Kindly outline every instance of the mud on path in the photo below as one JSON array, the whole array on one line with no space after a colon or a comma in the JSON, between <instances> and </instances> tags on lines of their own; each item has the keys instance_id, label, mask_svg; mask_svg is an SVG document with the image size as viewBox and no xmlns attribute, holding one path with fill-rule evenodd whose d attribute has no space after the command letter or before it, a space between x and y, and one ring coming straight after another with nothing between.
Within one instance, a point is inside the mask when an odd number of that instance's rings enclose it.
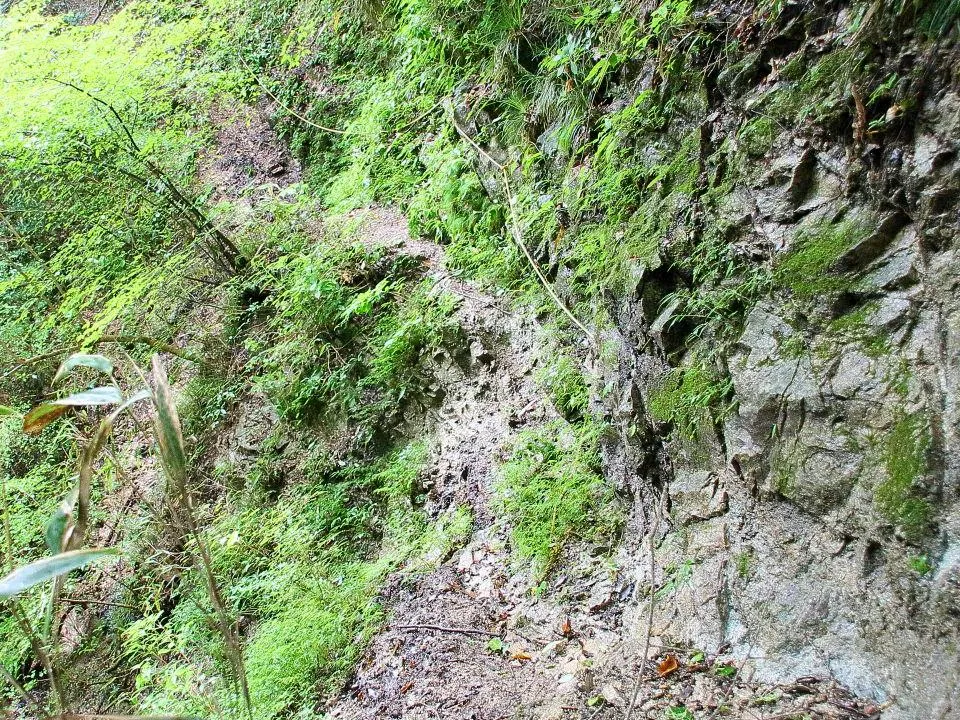
<instances>
[{"instance_id":1,"label":"mud on path","mask_svg":"<svg viewBox=\"0 0 960 720\"><path fill-rule=\"evenodd\" d=\"M542 330L535 319L453 276L445 266L442 247L409 237L403 216L382 207L353 213L364 241L421 258L438 287L459 297L457 317L467 337L468 359L442 353L432 360L443 400L424 415L410 412L407 434L432 438L432 461L424 479L427 515L435 519L459 506L469 506L474 517L473 533L466 545L430 571L402 568L389 577L379 599L389 620L370 644L351 682L327 710L331 718L455 718L481 720L536 718L543 720L621 718L628 714L632 693L638 691L632 718L705 718L720 714L737 718L792 717L791 710L815 718L878 718L878 707L856 700L826 678L807 678L780 686L751 682L749 662L725 663L720 648L669 648L669 628L653 628L647 664L640 661L647 636L645 620L650 586L636 582L638 564L645 564L645 555L571 543L557 568L542 584L511 558L508 529L492 504L498 463L511 436L559 417L535 379ZM656 602L669 591L660 578Z\"/></svg>"}]
</instances>

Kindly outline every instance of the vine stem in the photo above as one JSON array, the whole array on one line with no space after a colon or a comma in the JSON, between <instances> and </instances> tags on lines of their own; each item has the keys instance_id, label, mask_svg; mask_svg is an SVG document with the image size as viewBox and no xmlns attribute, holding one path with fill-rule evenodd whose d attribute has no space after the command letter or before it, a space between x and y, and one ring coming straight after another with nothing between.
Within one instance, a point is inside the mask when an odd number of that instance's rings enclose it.
<instances>
[{"instance_id":1,"label":"vine stem","mask_svg":"<svg viewBox=\"0 0 960 720\"><path fill-rule=\"evenodd\" d=\"M516 214L516 199L511 187L507 168L497 161L469 136L466 132L455 120L451 112L451 122L458 134L470 144L476 152L499 170L507 202L509 213L509 234L513 242L521 252L533 270L548 296L558 308L585 336L590 344L595 348L597 344L593 335L584 324L580 322L559 297L533 257L523 240Z\"/></svg>"},{"instance_id":2,"label":"vine stem","mask_svg":"<svg viewBox=\"0 0 960 720\"><path fill-rule=\"evenodd\" d=\"M655 605L656 593L655 573L656 569L655 558L655 548L654 544L659 527L662 508L658 505L649 537L649 545L648 552L650 593L643 651L641 657L641 667L633 687L628 708L625 715L625 720L630 720L633 715L641 686L645 678L647 657L650 648Z\"/></svg>"},{"instance_id":3,"label":"vine stem","mask_svg":"<svg viewBox=\"0 0 960 720\"><path fill-rule=\"evenodd\" d=\"M345 135L348 131L326 127L310 120L286 105L277 98L253 70L239 51L237 57L252 78L265 93L270 98L281 108L291 115L310 126L334 134Z\"/></svg>"},{"instance_id":4,"label":"vine stem","mask_svg":"<svg viewBox=\"0 0 960 720\"><path fill-rule=\"evenodd\" d=\"M143 335L111 335L107 334L91 341L77 345L59 347L53 350L22 361L0 376L0 378L8 376L25 367L56 358L68 353L76 351L85 347L94 347L101 344L118 344L123 345L144 344L159 352L163 352L173 355L189 362L203 364L202 358L194 355L188 351L171 344Z\"/></svg>"}]
</instances>

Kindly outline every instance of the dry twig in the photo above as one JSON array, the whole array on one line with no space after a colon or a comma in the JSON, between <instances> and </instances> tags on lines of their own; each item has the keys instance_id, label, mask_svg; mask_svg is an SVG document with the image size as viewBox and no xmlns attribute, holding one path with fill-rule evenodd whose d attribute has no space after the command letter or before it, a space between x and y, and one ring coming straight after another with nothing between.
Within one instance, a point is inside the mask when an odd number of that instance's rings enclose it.
<instances>
[{"instance_id":1,"label":"dry twig","mask_svg":"<svg viewBox=\"0 0 960 720\"><path fill-rule=\"evenodd\" d=\"M334 134L344 135L348 131L326 127L308 119L283 103L274 95L260 78L249 65L240 53L236 54L249 74L265 93L269 97L281 108L294 117L312 127Z\"/></svg>"},{"instance_id":2,"label":"dry twig","mask_svg":"<svg viewBox=\"0 0 960 720\"><path fill-rule=\"evenodd\" d=\"M624 720L630 720L633 714L639 694L641 685L645 678L646 671L647 655L650 648L656 596L655 579L655 541L659 526L662 508L658 505L649 537L649 550L648 554L650 578L650 596L646 629L645 634L644 647L641 657L641 668L632 690L629 704Z\"/></svg>"},{"instance_id":3,"label":"dry twig","mask_svg":"<svg viewBox=\"0 0 960 720\"><path fill-rule=\"evenodd\" d=\"M593 335L574 315L559 297L524 243L516 216L516 199L511 189L508 172L505 166L497 161L469 136L463 128L456 122L451 113L451 122L456 130L480 155L494 166L500 173L509 212L509 219L508 226L511 239L524 256L536 275L545 291L553 302L571 322L576 327L583 332L590 344L595 347L597 343Z\"/></svg>"},{"instance_id":4,"label":"dry twig","mask_svg":"<svg viewBox=\"0 0 960 720\"><path fill-rule=\"evenodd\" d=\"M473 635L491 637L495 637L499 634L493 632L469 628L457 628L434 625L422 624L417 625L394 625L390 627L393 629L406 631L429 630L459 634Z\"/></svg>"}]
</instances>

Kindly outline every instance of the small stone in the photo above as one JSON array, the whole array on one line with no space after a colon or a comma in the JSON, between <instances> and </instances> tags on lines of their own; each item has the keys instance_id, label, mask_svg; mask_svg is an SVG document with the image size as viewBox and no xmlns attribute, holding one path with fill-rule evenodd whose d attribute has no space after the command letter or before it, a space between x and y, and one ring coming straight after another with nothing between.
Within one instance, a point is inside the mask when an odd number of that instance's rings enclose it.
<instances>
[{"instance_id":1,"label":"small stone","mask_svg":"<svg viewBox=\"0 0 960 720\"><path fill-rule=\"evenodd\" d=\"M575 676L569 673L565 673L560 676L558 683L558 693L563 694L569 694L575 691L577 685Z\"/></svg>"},{"instance_id":2,"label":"small stone","mask_svg":"<svg viewBox=\"0 0 960 720\"><path fill-rule=\"evenodd\" d=\"M557 657L565 651L567 646L567 639L562 639L548 643L540 650L539 655L540 659L549 659Z\"/></svg>"},{"instance_id":3,"label":"small stone","mask_svg":"<svg viewBox=\"0 0 960 720\"><path fill-rule=\"evenodd\" d=\"M471 364L479 363L486 364L492 360L492 356L485 346L478 340L474 340L469 347L471 358Z\"/></svg>"},{"instance_id":4,"label":"small stone","mask_svg":"<svg viewBox=\"0 0 960 720\"><path fill-rule=\"evenodd\" d=\"M608 683L603 686L600 691L600 694L606 702L615 707L620 708L624 707L626 703L625 703L624 699L613 685Z\"/></svg>"},{"instance_id":5,"label":"small stone","mask_svg":"<svg viewBox=\"0 0 960 720\"><path fill-rule=\"evenodd\" d=\"M591 693L594 689L594 676L592 671L586 669L581 673L578 685L579 690L584 693Z\"/></svg>"}]
</instances>

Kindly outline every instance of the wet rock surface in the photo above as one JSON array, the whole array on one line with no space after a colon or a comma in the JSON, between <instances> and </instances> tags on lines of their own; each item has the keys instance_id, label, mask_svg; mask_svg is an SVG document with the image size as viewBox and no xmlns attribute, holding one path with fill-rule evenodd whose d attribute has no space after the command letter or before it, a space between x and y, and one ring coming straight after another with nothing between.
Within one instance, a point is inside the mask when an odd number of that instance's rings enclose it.
<instances>
[{"instance_id":1,"label":"wet rock surface","mask_svg":"<svg viewBox=\"0 0 960 720\"><path fill-rule=\"evenodd\" d=\"M661 484L671 506L668 528L656 538L659 568L684 568L682 584L655 613L655 623L676 641L707 648L728 645L735 657L764 656L752 664L757 679L777 680L788 674L830 676L884 708L884 718L952 717L960 706L958 623L949 615L960 544L957 466L958 435L956 395L957 257L952 246L957 218L956 94L944 89L920 107L915 136L893 142L898 167L884 170L884 182L909 190L897 203L865 197L843 180L858 164L824 139L782 142L767 154L769 168L755 186L735 192L739 209L751 208L758 246L773 248L774 260L787 254L803 229L846 216L863 230L832 268L849 274L846 288L799 299L781 291L753 306L725 362L735 409L717 430L706 426L694 447L669 440L672 468L651 480ZM663 360L672 348L654 334L655 347L631 359L634 375ZM659 329L634 315L619 320L624 338ZM639 585L651 580L630 550L621 557ZM639 606L625 614L625 624L641 635L646 616ZM648 403L657 383L640 380L640 395Z\"/></svg>"},{"instance_id":2,"label":"wet rock surface","mask_svg":"<svg viewBox=\"0 0 960 720\"><path fill-rule=\"evenodd\" d=\"M632 498L633 505L611 573L614 586L633 589L608 601L588 596L585 608L617 613L620 659L636 658L647 632L650 588L656 588L651 634L666 644L728 652L758 680L780 684L799 675L833 679L867 700L859 706L811 704L811 714L917 719L953 717L960 707L960 635L955 603L960 536L960 476L958 472L957 261L955 246L960 195L958 96L955 81L945 78L909 40L900 50L888 48L885 62L927 70L910 88L916 107L891 106L882 118L863 118L855 88L813 99L795 128L776 127L766 146L748 151L754 159L745 181L738 179L709 220L732 228L729 240L742 256L769 270L770 290L748 308L731 344L715 362L719 381L730 381L730 412L685 439L648 410L672 369L695 363L675 304L659 302L681 283L666 264L685 232L697 233L699 200L690 208L691 228L670 228L658 258L636 272L637 290L614 303L614 326L604 328L605 358L584 357L604 391L594 402L617 435L604 454L607 481ZM747 143L742 128L788 85L780 73L790 65L828 57L850 17L830 4L804 15L793 3L777 37L766 37L741 64L722 69L704 115L672 133L701 132L701 183L725 172L709 149L720 142ZM561 290L570 271L563 256L545 249L542 262L555 271ZM493 196L499 193L496 173L482 161L477 166ZM805 253L815 261L791 278L789 260ZM733 716L781 716L776 710L761 708ZM578 711L560 705L556 717L578 717ZM946 40L937 50L955 58L957 49ZM540 150L553 153L545 132ZM626 690L611 680L620 698ZM652 543L654 563L645 561Z\"/></svg>"}]
</instances>

